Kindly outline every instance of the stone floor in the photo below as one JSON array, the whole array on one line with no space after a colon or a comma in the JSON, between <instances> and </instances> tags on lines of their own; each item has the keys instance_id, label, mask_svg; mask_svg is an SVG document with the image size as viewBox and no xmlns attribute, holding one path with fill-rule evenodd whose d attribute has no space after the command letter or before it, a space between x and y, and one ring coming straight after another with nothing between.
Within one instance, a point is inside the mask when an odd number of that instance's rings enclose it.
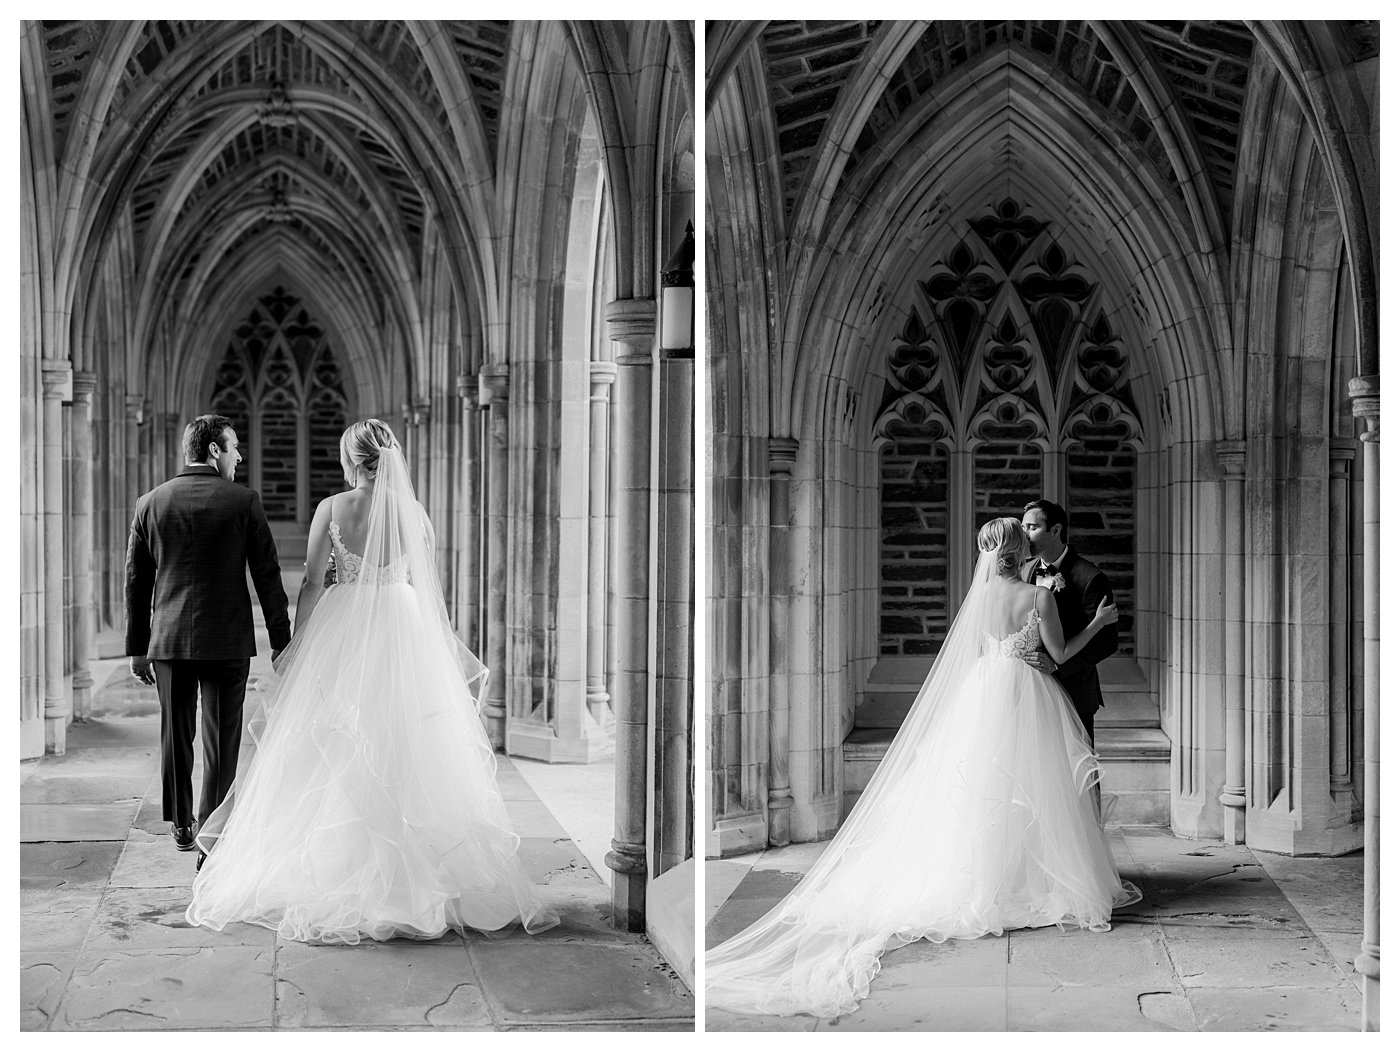
<instances>
[{"instance_id":1,"label":"stone floor","mask_svg":"<svg viewBox=\"0 0 1400 1052\"><path fill-rule=\"evenodd\" d=\"M21 763L21 1030L544 1030L573 1029L692 1030L695 999L645 937L617 932L609 925L609 889L588 855L596 853L597 830L588 827L586 855L521 771L525 764L500 757L498 780L521 841L525 865L564 920L558 928L535 938L518 932L497 938L454 934L432 942L401 940L350 947L308 945L283 940L261 927L245 925L217 934L184 921L195 856L176 852L160 812L158 705L153 692L126 676L122 662L104 663L92 720L71 726L67 754ZM266 674L265 657L252 674Z\"/></svg>"},{"instance_id":2,"label":"stone floor","mask_svg":"<svg viewBox=\"0 0 1400 1052\"><path fill-rule=\"evenodd\" d=\"M704 1023L709 1031L1352 1031L1360 1029L1360 981L1351 963L1361 949L1362 855L1331 859L1293 859L1207 841L1181 840L1159 830L1123 830L1109 838L1121 872L1143 890L1145 899L1116 913L1111 933L1030 929L977 940L913 944L886 953L870 994L857 1011L834 1021L805 1016L752 1018L710 1008ZM812 866L824 844L802 845L706 864L706 944L712 946L741 930L768 910Z\"/></svg>"}]
</instances>

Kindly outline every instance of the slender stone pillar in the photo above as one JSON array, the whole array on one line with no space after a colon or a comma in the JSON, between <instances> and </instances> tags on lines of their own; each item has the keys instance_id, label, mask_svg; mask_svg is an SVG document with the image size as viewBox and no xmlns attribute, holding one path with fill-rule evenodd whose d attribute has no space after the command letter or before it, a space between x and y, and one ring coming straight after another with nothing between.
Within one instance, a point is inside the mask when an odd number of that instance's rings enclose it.
<instances>
[{"instance_id":1,"label":"slender stone pillar","mask_svg":"<svg viewBox=\"0 0 1400 1052\"><path fill-rule=\"evenodd\" d=\"M409 411L409 422L412 436L413 476L415 492L419 499L426 506L432 497L430 481L431 456L430 437L431 404L428 397L419 397L414 399Z\"/></svg>"},{"instance_id":2,"label":"slender stone pillar","mask_svg":"<svg viewBox=\"0 0 1400 1052\"><path fill-rule=\"evenodd\" d=\"M1332 443L1330 450L1329 493L1329 585L1331 614L1329 653L1330 768L1329 787L1334 796L1341 795L1349 799L1354 786L1353 753L1352 650L1354 623L1352 508L1351 469L1356 453L1356 443L1348 439Z\"/></svg>"},{"instance_id":3,"label":"slender stone pillar","mask_svg":"<svg viewBox=\"0 0 1400 1052\"><path fill-rule=\"evenodd\" d=\"M65 672L64 570L66 561L63 450L64 402L72 399L72 372L70 363L45 361L42 366L42 425L43 502L42 509L44 563L43 586L45 752L59 756L66 752L66 728L72 714Z\"/></svg>"},{"instance_id":4,"label":"slender stone pillar","mask_svg":"<svg viewBox=\"0 0 1400 1052\"><path fill-rule=\"evenodd\" d=\"M1223 522L1222 526L1225 600L1224 622L1225 708L1225 781L1219 800L1223 806L1223 839L1228 845L1245 843L1245 685L1244 662L1247 643L1244 620L1247 556L1244 550L1245 518L1244 478L1246 443L1242 440L1226 440L1217 443L1217 455L1224 477Z\"/></svg>"},{"instance_id":5,"label":"slender stone pillar","mask_svg":"<svg viewBox=\"0 0 1400 1052\"><path fill-rule=\"evenodd\" d=\"M480 546L479 504L480 452L479 433L480 411L477 378L464 374L456 377L456 389L461 402L461 454L457 484L456 584L454 591L457 631L475 653L478 649Z\"/></svg>"},{"instance_id":6,"label":"slender stone pillar","mask_svg":"<svg viewBox=\"0 0 1400 1052\"><path fill-rule=\"evenodd\" d=\"M137 458L138 494L144 494L153 488L156 483L153 472L155 429L154 417L148 400L143 400L140 411L140 420L137 432Z\"/></svg>"},{"instance_id":7,"label":"slender stone pillar","mask_svg":"<svg viewBox=\"0 0 1400 1052\"><path fill-rule=\"evenodd\" d=\"M693 487L694 465L693 418L694 350L662 350L660 359L658 490L657 705L654 791L656 795L652 875L663 873L686 860L691 834L691 743L693 580Z\"/></svg>"},{"instance_id":8,"label":"slender stone pillar","mask_svg":"<svg viewBox=\"0 0 1400 1052\"><path fill-rule=\"evenodd\" d=\"M791 478L798 446L795 438L770 438L768 451L770 514L769 553L771 599L769 628L771 677L769 713L768 842L773 847L787 846L791 839L791 809L793 802L790 777L790 690L791 656L789 650L791 590L789 540L791 513Z\"/></svg>"},{"instance_id":9,"label":"slender stone pillar","mask_svg":"<svg viewBox=\"0 0 1400 1052\"><path fill-rule=\"evenodd\" d=\"M1379 1031L1380 991L1380 797L1379 774L1380 748L1380 554L1379 375L1355 377L1349 383L1353 414L1365 420L1362 436L1364 503L1363 507L1364 713L1364 896L1362 948L1354 964L1363 981L1362 1031Z\"/></svg>"},{"instance_id":10,"label":"slender stone pillar","mask_svg":"<svg viewBox=\"0 0 1400 1052\"><path fill-rule=\"evenodd\" d=\"M604 309L609 338L622 346L616 356L619 441L616 480L616 556L613 561L614 592L617 605L617 665L615 675L616 802L614 839L604 861L613 872L613 925L631 932L645 931L648 744L652 651L649 607L654 559L651 541L653 348L656 324L655 300L615 300Z\"/></svg>"},{"instance_id":11,"label":"slender stone pillar","mask_svg":"<svg viewBox=\"0 0 1400 1052\"><path fill-rule=\"evenodd\" d=\"M481 405L489 411L486 494L487 498L486 528L487 540L484 571L486 578L486 664L490 670L484 706L487 732L493 747L502 748L505 738L506 704L505 699L506 621L509 489L509 466L508 365L491 363L482 366L479 376L479 396Z\"/></svg>"},{"instance_id":12,"label":"slender stone pillar","mask_svg":"<svg viewBox=\"0 0 1400 1052\"><path fill-rule=\"evenodd\" d=\"M85 720L90 713L93 680L89 666L95 633L94 584L92 563L95 544L93 525L93 460L92 405L97 376L91 372L76 372L73 376L73 404L70 416L72 465L70 489L72 504L68 537L69 562L73 587L73 616L71 625L73 677L72 690L73 717L77 721Z\"/></svg>"},{"instance_id":13,"label":"slender stone pillar","mask_svg":"<svg viewBox=\"0 0 1400 1052\"><path fill-rule=\"evenodd\" d=\"M128 520L134 511L136 502L142 492L140 485L140 467L139 462L140 428L143 418L144 399L138 395L128 394L125 399L124 434L125 468L125 494L126 506L124 510Z\"/></svg>"},{"instance_id":14,"label":"slender stone pillar","mask_svg":"<svg viewBox=\"0 0 1400 1052\"><path fill-rule=\"evenodd\" d=\"M586 701L593 719L600 729L611 730L611 717L607 679L608 519L609 406L610 389L617 377L617 365L606 361L592 361L590 365L590 428L589 529L588 572Z\"/></svg>"}]
</instances>

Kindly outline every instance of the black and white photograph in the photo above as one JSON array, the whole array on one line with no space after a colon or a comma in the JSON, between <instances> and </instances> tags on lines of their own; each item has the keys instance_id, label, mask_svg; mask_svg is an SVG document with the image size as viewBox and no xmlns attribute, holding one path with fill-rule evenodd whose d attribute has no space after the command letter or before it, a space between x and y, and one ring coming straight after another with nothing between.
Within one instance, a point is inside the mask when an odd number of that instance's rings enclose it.
<instances>
[{"instance_id":1,"label":"black and white photograph","mask_svg":"<svg viewBox=\"0 0 1400 1052\"><path fill-rule=\"evenodd\" d=\"M1351 1031L1379 1029L1381 486L1379 464L1380 29L1378 21L878 21L712 21L704 28L703 127L707 582L703 730L703 1024L707 1031Z\"/></svg>"},{"instance_id":2,"label":"black and white photograph","mask_svg":"<svg viewBox=\"0 0 1400 1052\"><path fill-rule=\"evenodd\" d=\"M694 21L136 21L21 21L18 531L20 1031L685 1031L696 1028L695 545L696 62Z\"/></svg>"}]
</instances>

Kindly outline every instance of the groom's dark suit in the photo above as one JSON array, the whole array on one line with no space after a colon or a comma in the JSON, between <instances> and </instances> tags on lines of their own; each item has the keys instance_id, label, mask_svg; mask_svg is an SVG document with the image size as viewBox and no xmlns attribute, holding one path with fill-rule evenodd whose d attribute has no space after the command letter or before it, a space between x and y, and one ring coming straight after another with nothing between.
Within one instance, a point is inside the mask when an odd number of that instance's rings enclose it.
<instances>
[{"instance_id":1,"label":"groom's dark suit","mask_svg":"<svg viewBox=\"0 0 1400 1052\"><path fill-rule=\"evenodd\" d=\"M1064 577L1065 587L1054 594L1065 641L1080 633L1092 620L1101 600L1106 597L1112 600L1112 592L1107 578L1094 564L1079 556L1073 547L1067 547L1057 569L1051 571ZM1054 674L1069 695L1092 743L1094 736L1094 715L1104 705L1096 664L1114 654L1118 645L1116 624L1102 628L1079 653L1060 666ZM1023 569L1022 579L1034 584L1041 559L1029 560Z\"/></svg>"},{"instance_id":2,"label":"groom's dark suit","mask_svg":"<svg viewBox=\"0 0 1400 1052\"><path fill-rule=\"evenodd\" d=\"M180 474L139 498L132 523L126 562L126 654L150 657L162 707L163 818L181 827L194 825L191 781L197 692L202 698L204 772L198 819L202 823L227 794L236 770L250 657L256 654L252 613L244 566L251 572L274 651L287 647L291 628L275 545L258 494L223 478L213 466L186 466Z\"/></svg>"}]
</instances>

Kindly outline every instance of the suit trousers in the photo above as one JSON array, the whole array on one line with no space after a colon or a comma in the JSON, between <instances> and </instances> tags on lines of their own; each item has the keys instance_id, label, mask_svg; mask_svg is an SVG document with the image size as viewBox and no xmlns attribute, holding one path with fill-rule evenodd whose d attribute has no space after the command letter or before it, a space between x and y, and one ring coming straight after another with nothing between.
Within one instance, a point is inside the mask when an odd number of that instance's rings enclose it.
<instances>
[{"instance_id":1,"label":"suit trousers","mask_svg":"<svg viewBox=\"0 0 1400 1052\"><path fill-rule=\"evenodd\" d=\"M198 817L200 825L226 797L236 774L242 730L243 703L249 674L250 658L218 660L153 660L152 664L161 706L163 818L177 826L194 826L192 788L196 698L202 711L203 775Z\"/></svg>"}]
</instances>

